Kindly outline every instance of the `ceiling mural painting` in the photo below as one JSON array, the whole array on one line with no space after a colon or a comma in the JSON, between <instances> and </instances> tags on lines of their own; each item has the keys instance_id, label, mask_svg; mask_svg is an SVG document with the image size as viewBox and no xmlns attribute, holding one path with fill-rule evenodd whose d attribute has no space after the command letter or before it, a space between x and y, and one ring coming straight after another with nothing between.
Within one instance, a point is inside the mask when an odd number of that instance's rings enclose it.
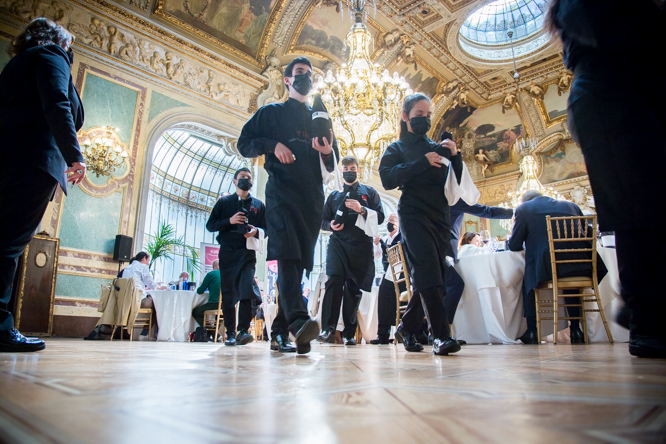
<instances>
[{"instance_id":1,"label":"ceiling mural painting","mask_svg":"<svg viewBox=\"0 0 666 444\"><path fill-rule=\"evenodd\" d=\"M184 29L204 37L212 41L216 41L236 55L246 59L257 60L263 59L272 28L286 1L287 0L157 0L155 14Z\"/></svg>"}]
</instances>

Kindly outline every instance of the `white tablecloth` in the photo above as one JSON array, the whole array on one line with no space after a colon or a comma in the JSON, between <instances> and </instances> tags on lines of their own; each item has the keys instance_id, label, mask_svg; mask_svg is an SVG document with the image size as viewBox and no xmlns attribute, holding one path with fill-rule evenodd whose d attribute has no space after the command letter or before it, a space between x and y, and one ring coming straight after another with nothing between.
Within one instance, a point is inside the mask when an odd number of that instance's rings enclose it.
<instances>
[{"instance_id":1,"label":"white tablecloth","mask_svg":"<svg viewBox=\"0 0 666 444\"><path fill-rule=\"evenodd\" d=\"M194 291L166 290L159 291L150 291L155 307L158 325L158 332L157 341L164 341L187 342L189 335L196 329L196 323L192 315L192 310L196 307L208 301L208 293L198 294Z\"/></svg>"},{"instance_id":2,"label":"white tablecloth","mask_svg":"<svg viewBox=\"0 0 666 444\"><path fill-rule=\"evenodd\" d=\"M465 289L457 310L454 321L454 335L472 344L485 343L520 343L514 339L518 337L526 330L521 292L524 269L524 252L501 252L492 254L464 257L454 266L465 282ZM615 249L599 248L599 253L609 272L599 284L600 296L615 342L628 342L628 331L614 322L614 313L621 304L619 296L619 282ZM587 313L589 338L591 342L603 342L608 341L599 313ZM552 322L544 321L541 326L543 337L553 334ZM568 333L559 332L558 341L568 341ZM541 291L541 299L552 299L552 293ZM564 320L557 325L560 330L568 329L568 322ZM588 304L588 308L595 308L593 304ZM562 316L565 310L560 307Z\"/></svg>"}]
</instances>

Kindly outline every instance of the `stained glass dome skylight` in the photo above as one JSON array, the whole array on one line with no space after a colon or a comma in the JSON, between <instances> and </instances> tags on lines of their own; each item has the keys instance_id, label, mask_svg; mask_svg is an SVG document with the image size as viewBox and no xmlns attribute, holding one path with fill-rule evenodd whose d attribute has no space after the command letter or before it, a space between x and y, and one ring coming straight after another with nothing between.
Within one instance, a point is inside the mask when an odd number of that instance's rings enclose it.
<instances>
[{"instance_id":1,"label":"stained glass dome skylight","mask_svg":"<svg viewBox=\"0 0 666 444\"><path fill-rule=\"evenodd\" d=\"M543 26L548 5L546 0L498 0L484 6L477 10L468 17L460 28L460 34L472 42L489 45L502 45L510 42L506 32L510 29L514 31L514 42L524 39L538 32Z\"/></svg>"}]
</instances>

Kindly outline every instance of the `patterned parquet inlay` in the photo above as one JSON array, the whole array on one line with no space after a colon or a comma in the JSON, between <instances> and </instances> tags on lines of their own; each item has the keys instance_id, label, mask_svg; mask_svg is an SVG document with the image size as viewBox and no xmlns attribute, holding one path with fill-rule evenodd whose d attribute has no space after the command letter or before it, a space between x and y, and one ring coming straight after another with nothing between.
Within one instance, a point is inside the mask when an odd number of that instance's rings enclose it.
<instances>
[{"instance_id":1,"label":"patterned parquet inlay","mask_svg":"<svg viewBox=\"0 0 666 444\"><path fill-rule=\"evenodd\" d=\"M99 342L68 339L49 339L46 351L29 354L0 354L0 443L209 443L220 442L247 443L473 443L666 442L666 361L632 358L627 351L627 344L559 345L526 346L490 345L465 346L456 356L437 357L427 353L406 353L400 345L371 346L313 345L313 352L304 356L270 352L266 342L233 348L211 343Z\"/></svg>"}]
</instances>

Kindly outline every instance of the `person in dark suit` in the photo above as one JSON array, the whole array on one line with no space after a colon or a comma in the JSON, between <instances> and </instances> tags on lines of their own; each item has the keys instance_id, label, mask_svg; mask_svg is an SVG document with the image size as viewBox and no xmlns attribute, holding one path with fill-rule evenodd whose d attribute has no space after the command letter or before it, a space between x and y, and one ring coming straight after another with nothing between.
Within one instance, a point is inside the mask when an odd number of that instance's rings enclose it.
<instances>
[{"instance_id":1,"label":"person in dark suit","mask_svg":"<svg viewBox=\"0 0 666 444\"><path fill-rule=\"evenodd\" d=\"M548 27L562 39L564 64L573 74L567 108L569 129L572 137L581 147L595 200L601 231L615 231L619 275L627 316L618 316L618 322L630 329L629 353L633 355L648 358L666 358L666 324L663 320L666 305L661 278L664 259L663 251L644 241L644 233L661 231L654 210L656 197L666 194L666 181L663 170L666 159L666 109L663 104L666 100L666 77L661 73L665 46L663 31L666 27L666 8L663 1L643 0L632 1L628 9L626 1L552 0L547 17ZM627 81L626 75L617 69L619 59L623 66L631 66L632 79L650 78L650 81ZM641 128L635 132L629 128Z\"/></svg>"},{"instance_id":2,"label":"person in dark suit","mask_svg":"<svg viewBox=\"0 0 666 444\"><path fill-rule=\"evenodd\" d=\"M18 259L33 236L58 185L67 193L67 181L78 185L83 179L86 169L75 132L83 125L83 107L72 82L71 69L72 54L70 47L74 37L66 30L47 19L39 18L32 21L14 41L9 53L13 56L0 75L0 132L3 136L3 142L0 146L0 352L37 351L45 348L44 341L25 337L14 328L13 317L7 306L11 296Z\"/></svg>"},{"instance_id":3,"label":"person in dark suit","mask_svg":"<svg viewBox=\"0 0 666 444\"><path fill-rule=\"evenodd\" d=\"M541 341L537 334L535 294L534 290L541 282L553 280L547 229L546 216L556 217L583 216L582 212L576 204L570 202L557 200L544 196L537 191L527 191L522 198L522 203L516 210L515 222L508 246L511 251L520 251L525 249L525 268L523 298L524 302L524 311L527 322L527 331L518 339L527 344L537 344ZM584 276L591 276L592 266L588 263L568 263L558 265L558 278ZM570 320L570 334L572 343L584 343L584 336L577 320ZM566 307L570 317L580 316L580 309L576 307ZM580 298L575 297L565 298L566 304L580 304ZM580 257L569 257L565 254L560 254L557 259L580 259ZM599 263L598 274L605 274L605 268ZM563 294L574 294L579 292L575 290L563 290ZM573 242L570 248L579 248L578 242ZM557 248L564 248L565 242Z\"/></svg>"}]
</instances>

